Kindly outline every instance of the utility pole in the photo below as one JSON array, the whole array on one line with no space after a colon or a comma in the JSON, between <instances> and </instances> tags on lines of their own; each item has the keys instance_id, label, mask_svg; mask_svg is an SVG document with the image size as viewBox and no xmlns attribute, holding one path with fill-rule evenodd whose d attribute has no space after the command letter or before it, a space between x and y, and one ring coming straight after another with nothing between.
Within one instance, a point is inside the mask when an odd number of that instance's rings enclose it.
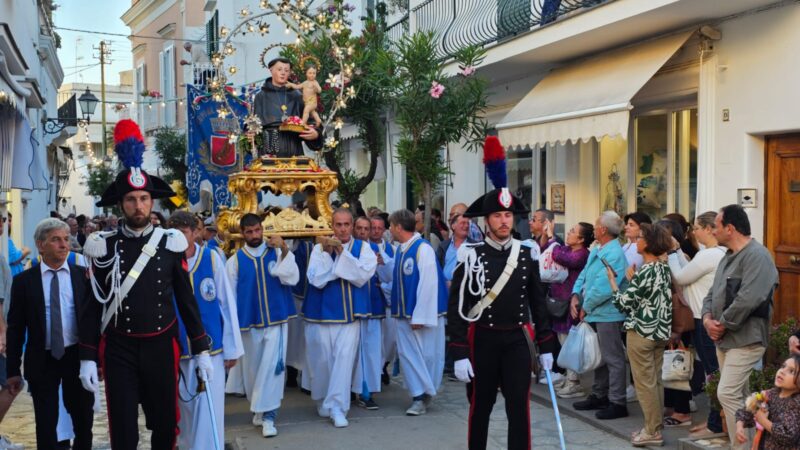
<instances>
[{"instance_id":1,"label":"utility pole","mask_svg":"<svg viewBox=\"0 0 800 450\"><path fill-rule=\"evenodd\" d=\"M105 79L105 70L104 66L109 62L107 59L112 53L108 47L108 43L103 40L100 42L100 46L93 49L99 50L99 55L101 74L101 107L102 135L101 139L103 154L104 158L109 155L107 147L106 113L106 102Z\"/></svg>"}]
</instances>

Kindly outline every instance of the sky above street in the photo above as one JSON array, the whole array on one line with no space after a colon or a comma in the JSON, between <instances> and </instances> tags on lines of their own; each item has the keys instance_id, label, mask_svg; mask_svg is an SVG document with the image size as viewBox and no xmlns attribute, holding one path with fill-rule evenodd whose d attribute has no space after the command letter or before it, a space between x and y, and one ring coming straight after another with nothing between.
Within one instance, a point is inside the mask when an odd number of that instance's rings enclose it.
<instances>
[{"instance_id":1,"label":"sky above street","mask_svg":"<svg viewBox=\"0 0 800 450\"><path fill-rule=\"evenodd\" d=\"M126 37L113 35L93 33L98 32L128 35L130 30L120 18L132 3L128 0L60 0L58 9L53 14L56 30L62 39L58 55L65 74L64 83L100 83L100 69L97 48L102 40L110 41L111 57L111 64L106 66L106 84L118 84L119 80L118 72L132 69L132 58L130 42ZM61 28L77 29L86 31L70 31Z\"/></svg>"}]
</instances>

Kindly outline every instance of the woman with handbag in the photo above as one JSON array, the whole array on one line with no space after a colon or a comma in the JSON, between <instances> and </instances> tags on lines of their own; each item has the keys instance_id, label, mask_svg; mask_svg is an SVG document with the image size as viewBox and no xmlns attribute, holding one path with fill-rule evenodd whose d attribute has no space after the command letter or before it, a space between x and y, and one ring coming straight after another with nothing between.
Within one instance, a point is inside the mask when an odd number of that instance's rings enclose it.
<instances>
[{"instance_id":1,"label":"woman with handbag","mask_svg":"<svg viewBox=\"0 0 800 450\"><path fill-rule=\"evenodd\" d=\"M691 385L687 380L679 386L664 387L664 427L670 427L691 426L691 406L692 394ZM682 347L689 348L693 343L692 337L695 325L693 312L688 307L688 303L683 296L683 289L676 285L673 278L672 288L673 296L673 322L670 343L671 347L675 348ZM690 259L682 250L686 241L686 235L683 225L677 221L665 218L655 223L670 231L671 237L671 244L668 254L672 259L688 263Z\"/></svg>"},{"instance_id":2,"label":"woman with handbag","mask_svg":"<svg viewBox=\"0 0 800 450\"><path fill-rule=\"evenodd\" d=\"M577 278L586 264L589 254L588 248L594 240L594 225L584 222L580 222L572 227L567 233L564 245L554 247L552 251L553 261L568 269L568 276L563 282L551 284L547 304L552 322L553 331L557 333L559 342L563 345L571 327L577 322L570 317L569 310L571 293ZM562 398L570 398L583 397L578 374L570 370L566 370L566 379L561 387L557 390L557 395Z\"/></svg>"},{"instance_id":3,"label":"woman with handbag","mask_svg":"<svg viewBox=\"0 0 800 450\"><path fill-rule=\"evenodd\" d=\"M669 255L668 260L674 283L680 286L691 310L695 324L693 337L694 345L706 377L719 369L715 345L708 335L703 325L701 315L704 298L712 286L717 267L725 254L727 248L719 246L714 234L716 212L710 211L697 216L693 228L693 235L702 248L690 262L679 255L680 244L675 241ZM707 422L696 426L691 429L691 437L701 437L723 431L720 413L712 408L709 412Z\"/></svg>"},{"instance_id":4,"label":"woman with handbag","mask_svg":"<svg viewBox=\"0 0 800 450\"><path fill-rule=\"evenodd\" d=\"M644 428L631 434L631 445L638 447L663 445L664 441L661 432L663 426L661 390L663 389L661 371L665 346L671 334L672 314L671 279L668 266L660 259L671 247L670 233L664 227L657 225L641 224L636 246L643 259L643 263L639 270L629 278L629 284L625 291L619 291L614 270L607 266L607 273L613 293L613 302L617 309L627 316L624 325L627 335L627 348L628 358L632 369L637 396L645 418Z\"/></svg>"}]
</instances>

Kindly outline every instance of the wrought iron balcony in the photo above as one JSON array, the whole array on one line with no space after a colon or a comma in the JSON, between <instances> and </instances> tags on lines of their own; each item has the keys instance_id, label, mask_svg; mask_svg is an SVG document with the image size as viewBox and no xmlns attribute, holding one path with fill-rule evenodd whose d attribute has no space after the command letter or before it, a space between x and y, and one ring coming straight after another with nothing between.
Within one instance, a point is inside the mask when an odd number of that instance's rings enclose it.
<instances>
[{"instance_id":1,"label":"wrought iron balcony","mask_svg":"<svg viewBox=\"0 0 800 450\"><path fill-rule=\"evenodd\" d=\"M442 58L446 58L458 49L468 45L476 45L483 46L511 38L539 27L561 19L576 11L598 5L613 0L431 0L427 0L411 10L417 31L434 31L438 39L438 53ZM406 17L387 28L390 41L395 42L408 28L408 15Z\"/></svg>"}]
</instances>

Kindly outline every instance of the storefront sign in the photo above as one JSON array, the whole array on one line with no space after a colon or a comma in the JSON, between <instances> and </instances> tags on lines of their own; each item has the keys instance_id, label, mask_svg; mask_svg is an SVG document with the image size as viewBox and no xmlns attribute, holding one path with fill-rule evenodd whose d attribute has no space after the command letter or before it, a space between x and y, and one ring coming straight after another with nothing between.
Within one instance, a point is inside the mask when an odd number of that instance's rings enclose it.
<instances>
[{"instance_id":1,"label":"storefront sign","mask_svg":"<svg viewBox=\"0 0 800 450\"><path fill-rule=\"evenodd\" d=\"M558 184L551 184L551 190L550 209L555 213L565 213L565 186L562 182Z\"/></svg>"}]
</instances>

